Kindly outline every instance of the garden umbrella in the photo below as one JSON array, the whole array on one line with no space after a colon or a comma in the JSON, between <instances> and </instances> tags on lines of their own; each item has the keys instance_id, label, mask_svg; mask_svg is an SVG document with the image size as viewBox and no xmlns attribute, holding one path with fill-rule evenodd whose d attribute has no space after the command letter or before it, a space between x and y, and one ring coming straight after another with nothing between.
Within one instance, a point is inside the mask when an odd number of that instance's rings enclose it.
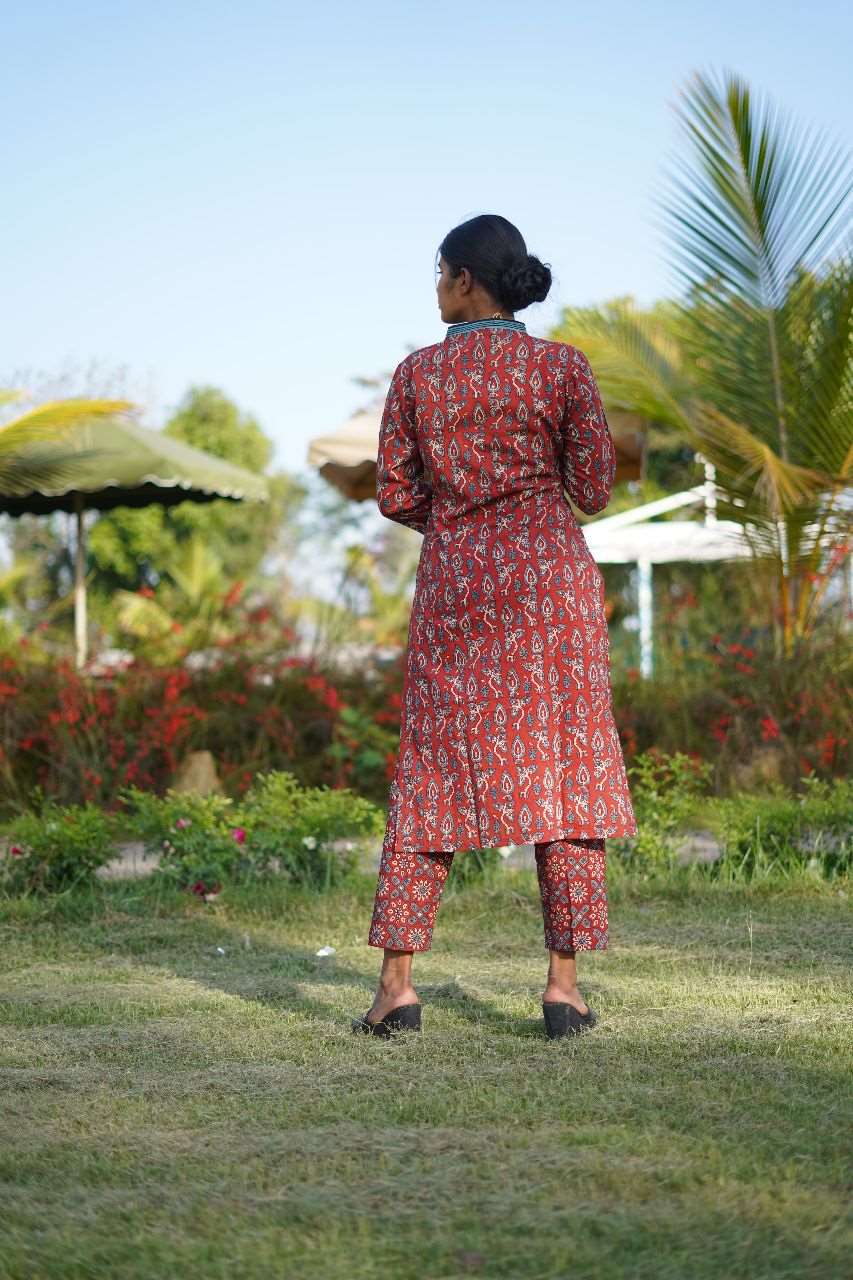
<instances>
[{"instance_id":1,"label":"garden umbrella","mask_svg":"<svg viewBox=\"0 0 853 1280\"><path fill-rule=\"evenodd\" d=\"M75 590L75 637L78 668L87 661L84 511L109 510L118 506L142 507L156 503L167 507L187 501L206 502L218 499L267 501L270 495L265 478L193 447L173 437L119 419L86 420L64 430L61 438L25 445L16 457L22 466L49 456L56 478L35 488L28 484L16 485L13 477L0 492L0 512L14 516L64 511L76 515Z\"/></svg>"}]
</instances>

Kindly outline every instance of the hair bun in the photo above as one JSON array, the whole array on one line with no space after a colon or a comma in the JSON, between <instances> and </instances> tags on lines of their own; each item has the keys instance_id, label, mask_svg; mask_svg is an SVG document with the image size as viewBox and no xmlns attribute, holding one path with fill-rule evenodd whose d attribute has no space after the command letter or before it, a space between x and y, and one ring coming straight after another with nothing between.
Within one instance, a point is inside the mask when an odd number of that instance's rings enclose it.
<instances>
[{"instance_id":1,"label":"hair bun","mask_svg":"<svg viewBox=\"0 0 853 1280\"><path fill-rule=\"evenodd\" d=\"M552 275L548 264L543 264L535 255L529 254L511 263L503 269L500 275L501 299L510 311L520 310L528 306L533 302L543 301L549 292L552 281Z\"/></svg>"}]
</instances>

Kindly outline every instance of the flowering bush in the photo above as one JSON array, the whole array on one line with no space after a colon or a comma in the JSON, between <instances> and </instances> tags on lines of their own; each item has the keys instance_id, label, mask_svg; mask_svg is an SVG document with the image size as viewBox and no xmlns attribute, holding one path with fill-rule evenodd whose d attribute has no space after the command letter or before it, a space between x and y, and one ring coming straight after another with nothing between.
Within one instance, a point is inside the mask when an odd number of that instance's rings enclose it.
<instances>
[{"instance_id":1,"label":"flowering bush","mask_svg":"<svg viewBox=\"0 0 853 1280\"><path fill-rule=\"evenodd\" d=\"M283 771L260 775L251 790L237 804L226 796L168 792L164 798L130 787L122 795L131 811L132 827L151 852L160 855L158 874L210 901L229 883L246 883L281 874L294 883L311 888L327 889L339 883L355 865L356 841L361 835L380 835L384 829L384 811L345 789L304 788L293 775Z\"/></svg>"},{"instance_id":2,"label":"flowering bush","mask_svg":"<svg viewBox=\"0 0 853 1280\"><path fill-rule=\"evenodd\" d=\"M8 845L4 856L0 857L0 887L9 895L40 894L61 892L92 881L96 871L113 857L113 824L110 817L93 805L61 806L45 799L39 812L26 813L17 818L8 830Z\"/></svg>"},{"instance_id":3,"label":"flowering bush","mask_svg":"<svg viewBox=\"0 0 853 1280\"><path fill-rule=\"evenodd\" d=\"M133 786L162 794L170 787L180 761L190 751L207 748L213 753L226 792L238 800L259 771L287 768L306 785L349 786L355 781L362 792L383 800L387 789L388 760L397 746L394 726L381 721L390 703L383 675L369 672L338 676L318 670L312 661L289 657L251 661L239 654L220 654L214 664L203 670L152 666L136 662L106 677L81 676L67 660L45 665L24 653L0 655L0 767L5 781L0 816L27 808L35 786L61 803L84 799L114 810L122 787ZM348 701L360 704L350 716Z\"/></svg>"},{"instance_id":4,"label":"flowering bush","mask_svg":"<svg viewBox=\"0 0 853 1280\"><path fill-rule=\"evenodd\" d=\"M677 751L712 762L714 790L719 794L747 789L771 779L796 788L804 776L829 778L849 774L851 757L850 695L853 647L845 636L828 628L812 636L791 659L776 659L768 635L713 635L680 670L644 681L633 667L614 680L614 708L624 750L629 758L655 747L669 755Z\"/></svg>"},{"instance_id":5,"label":"flowering bush","mask_svg":"<svg viewBox=\"0 0 853 1280\"><path fill-rule=\"evenodd\" d=\"M245 830L240 812L229 797L216 794L204 796L194 793L180 793L170 790L162 798L134 787L122 789L120 798L127 809L130 830L144 843L148 851L159 856L160 862L154 873L177 887L187 889L208 901L217 896L227 881L262 875L269 869L249 857L245 850Z\"/></svg>"},{"instance_id":6,"label":"flowering bush","mask_svg":"<svg viewBox=\"0 0 853 1280\"><path fill-rule=\"evenodd\" d=\"M228 646L210 651L203 665L155 666L137 659L106 676L80 675L69 660L56 661L25 647L0 655L0 769L4 782L0 818L27 809L36 786L59 803L93 802L115 810L121 787L134 786L162 795L173 782L178 765L189 751L208 749L213 754L226 793L238 801L259 773L286 769L305 786L347 788L384 805L397 758L405 654L344 670L280 652L254 656ZM817 632L793 659L775 660L768 635L758 632L715 632L709 641L693 635L680 663L662 662L665 671L646 681L634 667L613 670L614 711L627 762L653 747L669 755L678 752L713 763L713 788L718 795L754 786L757 773L798 787L801 776L834 777L851 771L850 719L851 650L850 638L829 629Z\"/></svg>"}]
</instances>

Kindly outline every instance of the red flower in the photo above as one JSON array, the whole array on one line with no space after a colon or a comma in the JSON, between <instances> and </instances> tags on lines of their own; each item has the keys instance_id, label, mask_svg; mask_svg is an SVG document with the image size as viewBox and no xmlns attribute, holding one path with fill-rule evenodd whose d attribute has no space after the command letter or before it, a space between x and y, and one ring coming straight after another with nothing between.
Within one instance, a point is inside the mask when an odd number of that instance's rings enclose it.
<instances>
[{"instance_id":1,"label":"red flower","mask_svg":"<svg viewBox=\"0 0 853 1280\"><path fill-rule=\"evenodd\" d=\"M728 733L728 729L731 719L731 715L724 713L711 725L711 732L716 739L721 742L725 741Z\"/></svg>"},{"instance_id":2,"label":"red flower","mask_svg":"<svg viewBox=\"0 0 853 1280\"><path fill-rule=\"evenodd\" d=\"M833 763L835 756L836 747L842 747L848 744L846 738L837 738L830 730L817 744L821 754L820 755L821 763L826 767L830 767Z\"/></svg>"},{"instance_id":3,"label":"red flower","mask_svg":"<svg viewBox=\"0 0 853 1280\"><path fill-rule=\"evenodd\" d=\"M762 735L764 741L780 737L780 726L774 717L770 716L766 716L761 719Z\"/></svg>"}]
</instances>

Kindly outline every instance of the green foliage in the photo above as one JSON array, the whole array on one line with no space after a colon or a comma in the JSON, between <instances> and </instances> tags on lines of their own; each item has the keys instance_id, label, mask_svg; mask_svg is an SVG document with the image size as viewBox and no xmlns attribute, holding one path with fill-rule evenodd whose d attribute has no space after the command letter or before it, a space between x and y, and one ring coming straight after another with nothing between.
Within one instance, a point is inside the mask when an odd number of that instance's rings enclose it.
<instances>
[{"instance_id":1,"label":"green foliage","mask_svg":"<svg viewBox=\"0 0 853 1280\"><path fill-rule=\"evenodd\" d=\"M49 799L42 802L40 811L22 814L9 826L7 851L0 861L0 888L9 895L44 894L64 892L92 881L96 871L113 857L113 819L99 808L91 804L61 806Z\"/></svg>"},{"instance_id":2,"label":"green foliage","mask_svg":"<svg viewBox=\"0 0 853 1280\"><path fill-rule=\"evenodd\" d=\"M121 793L132 810L131 828L161 860L157 873L176 885L206 897L220 892L227 884L248 883L280 876L301 887L325 891L341 883L355 868L356 842L359 837L380 835L384 827L384 814L377 806L345 789L302 786L296 776L281 770L259 775L239 805L226 796L168 791L163 798L130 786Z\"/></svg>"},{"instance_id":3,"label":"green foliage","mask_svg":"<svg viewBox=\"0 0 853 1280\"><path fill-rule=\"evenodd\" d=\"M729 880L762 879L806 873L831 879L849 873L853 864L853 779L822 780L812 777L803 779L804 792L798 796L776 783L763 794L741 794L715 802L723 843L722 859L708 867L711 876Z\"/></svg>"},{"instance_id":4,"label":"green foliage","mask_svg":"<svg viewBox=\"0 0 853 1280\"><path fill-rule=\"evenodd\" d=\"M355 840L362 836L382 836L386 818L381 808L346 788L302 787L295 776L285 771L259 774L243 800L248 848L265 863L274 859L280 870L294 882L309 887L327 890L341 882L355 867Z\"/></svg>"},{"instance_id":5,"label":"green foliage","mask_svg":"<svg viewBox=\"0 0 853 1280\"><path fill-rule=\"evenodd\" d=\"M718 518L743 525L761 573L772 573L773 605L767 612L777 653L792 657L796 639L807 636L819 618L828 583L848 553L848 523L838 501L850 484L852 422L850 323L853 310L853 264L845 214L852 179L850 159L843 149L788 125L754 95L740 76L726 73L718 79L695 73L679 99L678 112L689 149L663 203L675 269L687 285L686 299L643 312L627 297L596 308L567 309L554 336L582 347L594 367L606 403L646 420L649 446L681 442L714 466ZM818 233L822 247L819 260L813 254Z\"/></svg>"},{"instance_id":6,"label":"green foliage","mask_svg":"<svg viewBox=\"0 0 853 1280\"><path fill-rule=\"evenodd\" d=\"M147 850L160 856L160 864L154 874L181 888L187 888L202 896L219 893L227 880L236 881L251 873L260 874L267 869L256 865L244 854L240 812L231 798L214 793L203 796L193 792L183 793L169 789L163 798L130 785L121 789L120 798L130 809L128 829L146 844Z\"/></svg>"},{"instance_id":7,"label":"green foliage","mask_svg":"<svg viewBox=\"0 0 853 1280\"><path fill-rule=\"evenodd\" d=\"M126 632L117 615L128 607L122 592L157 591L156 602L166 614L150 609L146 630L164 633L167 649L178 646L178 629L193 624L198 616L183 573L180 581L172 571L188 559L193 538L204 544L219 572L221 583L210 585L214 608L228 592L243 585L248 589L263 576L262 565L267 556L289 557L297 536L297 518L308 493L303 481L280 472L267 477L269 502L236 502L225 499L202 503L185 502L166 508L155 503L143 508L122 507L87 517L89 612L92 625L100 629L102 643L136 647L135 626ZM71 645L73 565L65 515L8 517L8 537L16 567L20 561L29 567L27 575L7 584L3 592L13 606L0 626L15 642L21 633L38 638L38 628L48 622L57 624L51 636L52 654L63 632ZM191 388L164 432L220 458L259 473L270 465L274 447L257 423L215 388ZM278 568L274 594L279 598L289 591L287 573ZM161 581L166 589L161 600ZM174 623L175 635L167 629Z\"/></svg>"},{"instance_id":8,"label":"green foliage","mask_svg":"<svg viewBox=\"0 0 853 1280\"><path fill-rule=\"evenodd\" d=\"M464 850L455 854L447 886L448 891L471 888L478 886L494 886L498 869L502 862L502 857L497 848L493 848Z\"/></svg>"},{"instance_id":9,"label":"green foliage","mask_svg":"<svg viewBox=\"0 0 853 1280\"><path fill-rule=\"evenodd\" d=\"M709 764L678 751L670 755L652 749L638 755L627 769L638 829L637 836L610 840L609 844L626 869L641 876L672 872L676 864L677 848L677 835L700 795L706 788L711 768Z\"/></svg>"}]
</instances>

